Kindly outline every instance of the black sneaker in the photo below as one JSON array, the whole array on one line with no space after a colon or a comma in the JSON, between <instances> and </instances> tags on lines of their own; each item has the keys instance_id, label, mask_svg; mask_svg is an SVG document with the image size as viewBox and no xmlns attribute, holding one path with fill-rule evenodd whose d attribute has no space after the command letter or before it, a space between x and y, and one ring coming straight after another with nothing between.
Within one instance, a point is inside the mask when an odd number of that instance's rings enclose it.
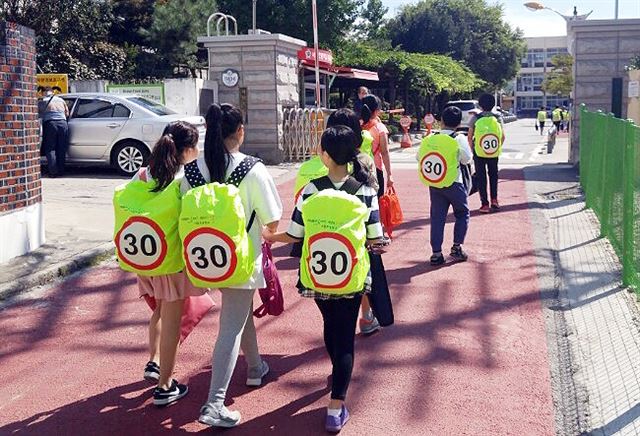
<instances>
[{"instance_id":1,"label":"black sneaker","mask_svg":"<svg viewBox=\"0 0 640 436\"><path fill-rule=\"evenodd\" d=\"M144 374L143 378L148 381L156 383L159 379L160 374L160 370L159 365L152 361L149 361L146 365L144 370Z\"/></svg>"},{"instance_id":2,"label":"black sneaker","mask_svg":"<svg viewBox=\"0 0 640 436\"><path fill-rule=\"evenodd\" d=\"M430 263L432 266L436 266L441 265L445 263L445 259L443 255L441 254L433 254L430 259Z\"/></svg>"},{"instance_id":3,"label":"black sneaker","mask_svg":"<svg viewBox=\"0 0 640 436\"><path fill-rule=\"evenodd\" d=\"M454 245L451 249L450 255L453 259L457 261L462 262L466 261L468 258L467 254L463 251L461 246L457 245L459 246Z\"/></svg>"},{"instance_id":4,"label":"black sneaker","mask_svg":"<svg viewBox=\"0 0 640 436\"><path fill-rule=\"evenodd\" d=\"M161 389L157 387L154 389L153 398L153 402L155 406L161 407L169 405L176 402L183 397L188 393L188 388L186 385L180 384L174 378L171 385L169 389Z\"/></svg>"}]
</instances>

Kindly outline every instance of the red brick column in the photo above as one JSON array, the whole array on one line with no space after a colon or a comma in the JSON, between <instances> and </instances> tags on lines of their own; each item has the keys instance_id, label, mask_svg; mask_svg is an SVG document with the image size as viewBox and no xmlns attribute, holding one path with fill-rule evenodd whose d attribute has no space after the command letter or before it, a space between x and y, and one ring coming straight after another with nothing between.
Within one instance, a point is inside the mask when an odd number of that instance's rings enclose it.
<instances>
[{"instance_id":1,"label":"red brick column","mask_svg":"<svg viewBox=\"0 0 640 436\"><path fill-rule=\"evenodd\" d=\"M33 30L13 23L0 21L0 244L15 243L15 239L21 237L13 232L20 231L11 221L9 215L33 211L34 206L38 206L38 214L42 215L39 208L41 196L39 141L39 123L37 114L35 34ZM5 251L4 256L0 247L0 262L13 254ZM33 227L25 231L27 239L33 239ZM33 241L26 240L28 248L20 251L24 252L34 248ZM17 221L24 222L24 216ZM14 240L6 240L11 236Z\"/></svg>"}]
</instances>

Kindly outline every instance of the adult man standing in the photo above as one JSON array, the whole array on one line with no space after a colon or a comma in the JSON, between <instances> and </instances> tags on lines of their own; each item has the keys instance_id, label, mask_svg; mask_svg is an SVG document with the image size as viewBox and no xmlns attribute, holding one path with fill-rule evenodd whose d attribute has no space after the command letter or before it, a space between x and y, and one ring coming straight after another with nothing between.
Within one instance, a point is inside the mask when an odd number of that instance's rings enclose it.
<instances>
[{"instance_id":1,"label":"adult man standing","mask_svg":"<svg viewBox=\"0 0 640 436\"><path fill-rule=\"evenodd\" d=\"M369 94L369 92L368 88L362 86L358 88L358 98L354 104L354 110L359 117L362 109L363 103L363 101L362 103L363 98Z\"/></svg>"},{"instance_id":2,"label":"adult man standing","mask_svg":"<svg viewBox=\"0 0 640 436\"><path fill-rule=\"evenodd\" d=\"M552 121L554 125L556 127L556 131L558 134L562 131L561 125L563 117L562 116L562 109L558 106L560 105L555 105L555 107L553 111L552 112Z\"/></svg>"},{"instance_id":3,"label":"adult man standing","mask_svg":"<svg viewBox=\"0 0 640 436\"><path fill-rule=\"evenodd\" d=\"M63 99L55 95L50 87L45 88L45 96L42 101L43 108L41 112L43 127L43 136L41 148L41 154L46 156L50 178L64 175L66 155L68 144L68 127L67 120L69 113L67 105Z\"/></svg>"}]
</instances>

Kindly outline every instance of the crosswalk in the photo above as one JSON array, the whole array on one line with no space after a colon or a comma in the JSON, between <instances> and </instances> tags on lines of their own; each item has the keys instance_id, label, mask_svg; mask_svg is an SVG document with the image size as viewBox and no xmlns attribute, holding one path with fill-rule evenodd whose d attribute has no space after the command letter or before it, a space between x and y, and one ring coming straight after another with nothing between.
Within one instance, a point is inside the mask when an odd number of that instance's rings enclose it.
<instances>
[{"instance_id":1,"label":"crosswalk","mask_svg":"<svg viewBox=\"0 0 640 436\"><path fill-rule=\"evenodd\" d=\"M531 151L521 152L523 151L503 151L500 157L500 164L536 164L546 153L546 146L542 144ZM392 163L403 165L415 165L417 161L416 159L417 147L413 147L410 149L403 149L392 151L390 155Z\"/></svg>"}]
</instances>

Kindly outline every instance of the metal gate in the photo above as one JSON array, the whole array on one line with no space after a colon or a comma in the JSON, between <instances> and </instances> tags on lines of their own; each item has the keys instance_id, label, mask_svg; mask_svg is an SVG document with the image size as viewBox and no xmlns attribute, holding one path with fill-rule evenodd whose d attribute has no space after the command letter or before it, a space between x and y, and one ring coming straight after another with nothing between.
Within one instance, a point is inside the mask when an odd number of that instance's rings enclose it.
<instances>
[{"instance_id":1,"label":"metal gate","mask_svg":"<svg viewBox=\"0 0 640 436\"><path fill-rule=\"evenodd\" d=\"M302 161L308 159L319 146L321 136L326 124L327 115L326 110L314 108L291 108L284 109L283 124L283 144L285 155L285 159L290 162Z\"/></svg>"}]
</instances>

